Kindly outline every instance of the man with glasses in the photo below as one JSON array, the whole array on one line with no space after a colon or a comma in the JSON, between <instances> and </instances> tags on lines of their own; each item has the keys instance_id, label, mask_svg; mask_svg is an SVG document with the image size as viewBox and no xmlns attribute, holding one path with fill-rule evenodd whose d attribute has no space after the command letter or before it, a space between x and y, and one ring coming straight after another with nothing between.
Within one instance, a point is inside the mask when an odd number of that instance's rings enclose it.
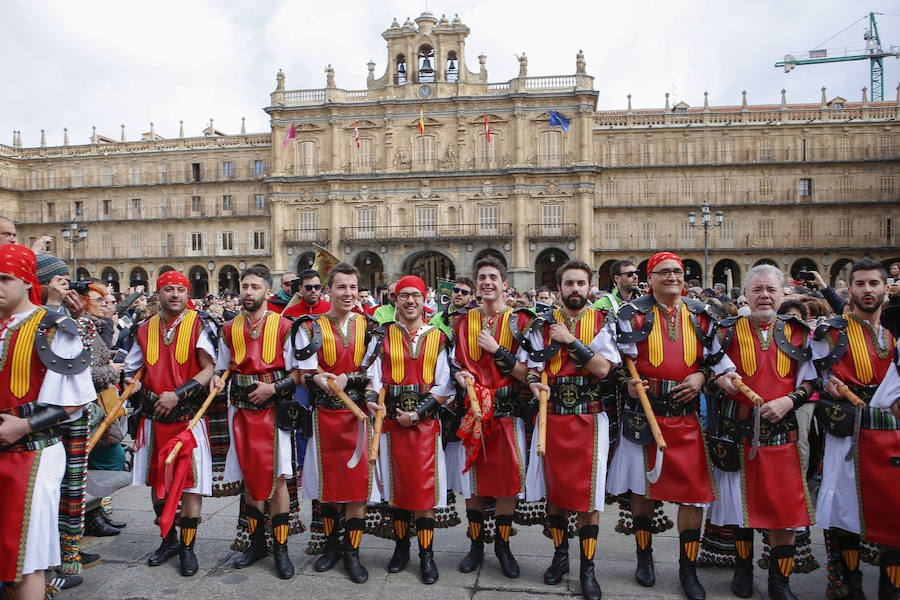
<instances>
[{"instance_id":1,"label":"man with glasses","mask_svg":"<svg viewBox=\"0 0 900 600\"><path fill-rule=\"evenodd\" d=\"M618 312L619 350L634 360L640 379L628 378L628 394L618 446L610 467L609 493L616 495L630 492L637 551L636 581L643 586L655 585L651 538L651 518L655 499L679 503L678 526L680 541L679 577L686 596L691 600L703 600L707 596L696 575L696 559L699 549L703 508L716 498L703 433L696 415L700 391L710 371L706 359L711 344L714 321L705 304L681 298L684 285L684 266L679 257L670 252L660 252L650 258L647 266L651 293L623 305ZM645 388L667 447L664 455L660 454L652 437L644 437L639 434L649 429L637 396L637 384ZM645 474L664 458L657 482L651 483Z\"/></svg>"},{"instance_id":2,"label":"man with glasses","mask_svg":"<svg viewBox=\"0 0 900 600\"><path fill-rule=\"evenodd\" d=\"M299 291L300 301L284 309L283 316L290 318L296 318L303 315L315 315L327 313L330 308L330 303L321 298L322 286L318 272L309 268L299 274L300 284Z\"/></svg>"},{"instance_id":3,"label":"man with glasses","mask_svg":"<svg viewBox=\"0 0 900 600\"><path fill-rule=\"evenodd\" d=\"M440 329L449 337L452 337L452 332L453 322L458 315L454 314L468 307L472 296L472 291L475 287L473 281L467 277L458 277L454 283L450 299L450 303L443 309L437 312L428 323Z\"/></svg>"},{"instance_id":4,"label":"man with glasses","mask_svg":"<svg viewBox=\"0 0 900 600\"><path fill-rule=\"evenodd\" d=\"M397 544L388 565L389 573L397 573L403 570L410 558L409 524L414 517L418 540L421 578L424 584L435 584L439 575L434 559L433 540L435 524L435 509L446 506L447 476L441 438L441 427L437 414L441 406L454 392L446 349L447 336L440 330L422 320L426 287L422 278L409 275L400 279L396 286L396 321L386 325L376 346L375 357L367 372L370 383L366 396L369 410L374 413L379 410L386 410L377 465L382 498L394 508L393 523ZM386 391L384 406L378 406L378 393L385 387Z\"/></svg>"},{"instance_id":5,"label":"man with glasses","mask_svg":"<svg viewBox=\"0 0 900 600\"><path fill-rule=\"evenodd\" d=\"M605 294L594 303L593 308L600 310L611 310L615 313L621 305L636 298L638 279L638 271L634 264L627 260L621 260L613 263L610 268L610 273L613 283L613 288L612 292Z\"/></svg>"},{"instance_id":6,"label":"man with glasses","mask_svg":"<svg viewBox=\"0 0 900 600\"><path fill-rule=\"evenodd\" d=\"M280 287L276 294L268 300L268 309L274 312L282 313L287 305L292 300L291 282L297 278L297 274L292 272L288 272L282 275L281 280Z\"/></svg>"}]
</instances>

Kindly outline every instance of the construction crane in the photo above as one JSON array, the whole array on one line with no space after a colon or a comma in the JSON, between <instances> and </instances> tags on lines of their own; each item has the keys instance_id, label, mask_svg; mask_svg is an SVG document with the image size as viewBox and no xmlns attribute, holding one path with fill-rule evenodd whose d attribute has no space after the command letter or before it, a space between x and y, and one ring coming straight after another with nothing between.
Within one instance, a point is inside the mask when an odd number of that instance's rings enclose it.
<instances>
[{"instance_id":1,"label":"construction crane","mask_svg":"<svg viewBox=\"0 0 900 600\"><path fill-rule=\"evenodd\" d=\"M871 86L871 97L873 101L883 101L883 58L888 57L900 58L900 46L882 47L879 37L875 15L884 13L876 13L870 12L868 15L869 25L867 30L864 34L865 48L831 50L827 49L818 49L807 52L784 55L784 61L775 63L775 67L783 67L786 73L790 72L795 66L864 60L869 60L870 64ZM867 17L863 17L849 27L851 27Z\"/></svg>"}]
</instances>

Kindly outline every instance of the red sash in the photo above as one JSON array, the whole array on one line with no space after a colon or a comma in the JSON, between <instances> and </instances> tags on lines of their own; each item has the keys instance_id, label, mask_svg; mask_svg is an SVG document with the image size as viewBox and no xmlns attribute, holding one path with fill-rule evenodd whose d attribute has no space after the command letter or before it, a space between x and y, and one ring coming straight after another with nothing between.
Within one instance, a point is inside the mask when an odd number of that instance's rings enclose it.
<instances>
[{"instance_id":1,"label":"red sash","mask_svg":"<svg viewBox=\"0 0 900 600\"><path fill-rule=\"evenodd\" d=\"M660 430L667 445L661 475L657 483L649 485L646 496L658 500L685 503L706 503L715 500L717 495L712 487L711 466L707 455L702 431L695 415L674 417L657 417ZM657 445L653 442L644 447L645 462L648 471L654 469Z\"/></svg>"},{"instance_id":2,"label":"red sash","mask_svg":"<svg viewBox=\"0 0 900 600\"><path fill-rule=\"evenodd\" d=\"M353 469L347 468L347 463L355 451L359 421L349 409L332 410L324 409L316 409L314 413L319 474L319 502L364 502L368 499L371 489L371 480L368 459L368 436L366 436L361 459Z\"/></svg>"},{"instance_id":3,"label":"red sash","mask_svg":"<svg viewBox=\"0 0 900 600\"><path fill-rule=\"evenodd\" d=\"M243 476L246 489L253 501L261 501L269 499L273 494L277 480L278 444L278 437L275 425L275 410L273 406L258 410L235 408L232 426L234 434L232 441Z\"/></svg>"},{"instance_id":4,"label":"red sash","mask_svg":"<svg viewBox=\"0 0 900 600\"><path fill-rule=\"evenodd\" d=\"M435 419L424 421L413 427L404 427L393 420L386 419L382 428L388 436L388 446L390 454L390 462L389 503L395 507L410 510L429 510L438 503L438 478L437 447L441 442L439 421Z\"/></svg>"},{"instance_id":5,"label":"red sash","mask_svg":"<svg viewBox=\"0 0 900 600\"><path fill-rule=\"evenodd\" d=\"M860 518L861 534L867 541L896 547L900 545L900 528L897 521L897 508L900 504L900 488L897 484L900 468L896 467L900 459L900 430L874 430L862 429L859 434L858 454L856 458L857 480L861 512Z\"/></svg>"},{"instance_id":6,"label":"red sash","mask_svg":"<svg viewBox=\"0 0 900 600\"><path fill-rule=\"evenodd\" d=\"M0 453L0 498L0 514L3 520L3 525L0 529L0 581L15 582L21 579L28 531L25 519L25 514L30 514L33 482L39 465L41 451L33 451Z\"/></svg>"},{"instance_id":7,"label":"red sash","mask_svg":"<svg viewBox=\"0 0 900 600\"><path fill-rule=\"evenodd\" d=\"M564 509L581 512L591 512L596 504L594 496L594 466L597 459L594 454L596 436L595 415L551 415L547 416L547 448L543 463L548 502Z\"/></svg>"},{"instance_id":8,"label":"red sash","mask_svg":"<svg viewBox=\"0 0 900 600\"><path fill-rule=\"evenodd\" d=\"M520 455L516 437L516 420L512 417L495 418L492 423L492 429L484 438L484 452L479 453L471 468L474 494L479 496L498 497L514 496L524 491L525 479L524 461Z\"/></svg>"},{"instance_id":9,"label":"red sash","mask_svg":"<svg viewBox=\"0 0 900 600\"><path fill-rule=\"evenodd\" d=\"M165 477L166 467L165 462L167 455L162 452L170 441L186 429L187 422L165 423L151 420L152 436L152 442L148 454L148 471L147 484L155 489L165 487ZM189 480L190 485L184 486L188 489L196 487L196 481L193 476Z\"/></svg>"},{"instance_id":10,"label":"red sash","mask_svg":"<svg viewBox=\"0 0 900 600\"><path fill-rule=\"evenodd\" d=\"M787 444L775 446L759 446L757 455L753 460L749 459L750 445L743 444L742 486L746 499L744 506L744 527L770 529L783 529L811 525L810 505L807 499L803 483L803 470L795 441Z\"/></svg>"}]
</instances>

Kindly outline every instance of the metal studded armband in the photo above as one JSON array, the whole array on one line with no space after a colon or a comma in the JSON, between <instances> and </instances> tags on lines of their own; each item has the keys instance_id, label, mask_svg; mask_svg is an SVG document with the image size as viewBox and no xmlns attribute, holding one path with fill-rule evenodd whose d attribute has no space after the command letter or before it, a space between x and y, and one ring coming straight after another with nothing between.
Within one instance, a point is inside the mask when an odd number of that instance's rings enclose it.
<instances>
[{"instance_id":1,"label":"metal studded armband","mask_svg":"<svg viewBox=\"0 0 900 600\"><path fill-rule=\"evenodd\" d=\"M494 361L498 368L504 375L508 375L512 372L516 365L516 359L509 350L502 346L500 346L492 355Z\"/></svg>"},{"instance_id":2,"label":"metal studded armband","mask_svg":"<svg viewBox=\"0 0 900 600\"><path fill-rule=\"evenodd\" d=\"M576 339L566 345L569 354L572 358L577 368L583 368L595 354L593 350L592 350L580 340Z\"/></svg>"}]
</instances>

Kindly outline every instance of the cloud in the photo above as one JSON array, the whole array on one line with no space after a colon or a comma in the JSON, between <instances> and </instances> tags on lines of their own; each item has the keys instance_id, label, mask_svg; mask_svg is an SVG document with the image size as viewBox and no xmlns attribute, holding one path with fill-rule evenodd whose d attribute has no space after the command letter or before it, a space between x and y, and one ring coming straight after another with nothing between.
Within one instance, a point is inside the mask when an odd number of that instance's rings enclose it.
<instances>
[{"instance_id":1,"label":"cloud","mask_svg":"<svg viewBox=\"0 0 900 600\"><path fill-rule=\"evenodd\" d=\"M375 77L383 75L388 54L381 34L396 16L400 22L417 16L422 4L390 0L380 3L346 0L315 3L304 0L240 2L162 0L152 3L49 0L41 3L0 3L0 19L6 25L0 48L4 61L4 92L0 97L0 142L9 143L12 130L22 130L25 145L38 145L43 127L50 145L62 143L62 127L69 127L71 143L86 143L95 124L101 133L117 138L124 122L128 139L137 139L153 120L157 132L169 138L178 135L178 121L183 119L186 135L198 135L212 117L218 129L238 133L241 116L246 116L248 131L268 131L268 116L264 113L278 68L284 69L288 90L325 87L324 65L333 64L339 88L364 89L369 59L376 61ZM458 14L471 31L466 47L468 68L478 71L477 54L486 53L490 81L506 81L519 71L514 54L528 53L530 76L574 73L576 51L584 49L589 73L595 77L599 109L622 109L630 93L635 107L662 107L665 92L692 105L702 104L704 91L709 91L711 104L738 104L745 89L751 103L779 103L781 88L786 89L789 102L817 102L824 85L830 98L839 95L857 101L862 86L869 86L869 68L865 61L798 68L787 75L772 65L790 51L808 50L865 15L855 4L837 1L762 0L752 3L723 0L616 2L587 2L573 0L508 2L461 0L440 5L431 0L428 5L435 16ZM900 44L900 17L885 15L878 18L882 42ZM824 47L862 46L863 20ZM885 98L894 100L899 70L897 60L885 59ZM870 8L890 12L893 4L882 0Z\"/></svg>"}]
</instances>

